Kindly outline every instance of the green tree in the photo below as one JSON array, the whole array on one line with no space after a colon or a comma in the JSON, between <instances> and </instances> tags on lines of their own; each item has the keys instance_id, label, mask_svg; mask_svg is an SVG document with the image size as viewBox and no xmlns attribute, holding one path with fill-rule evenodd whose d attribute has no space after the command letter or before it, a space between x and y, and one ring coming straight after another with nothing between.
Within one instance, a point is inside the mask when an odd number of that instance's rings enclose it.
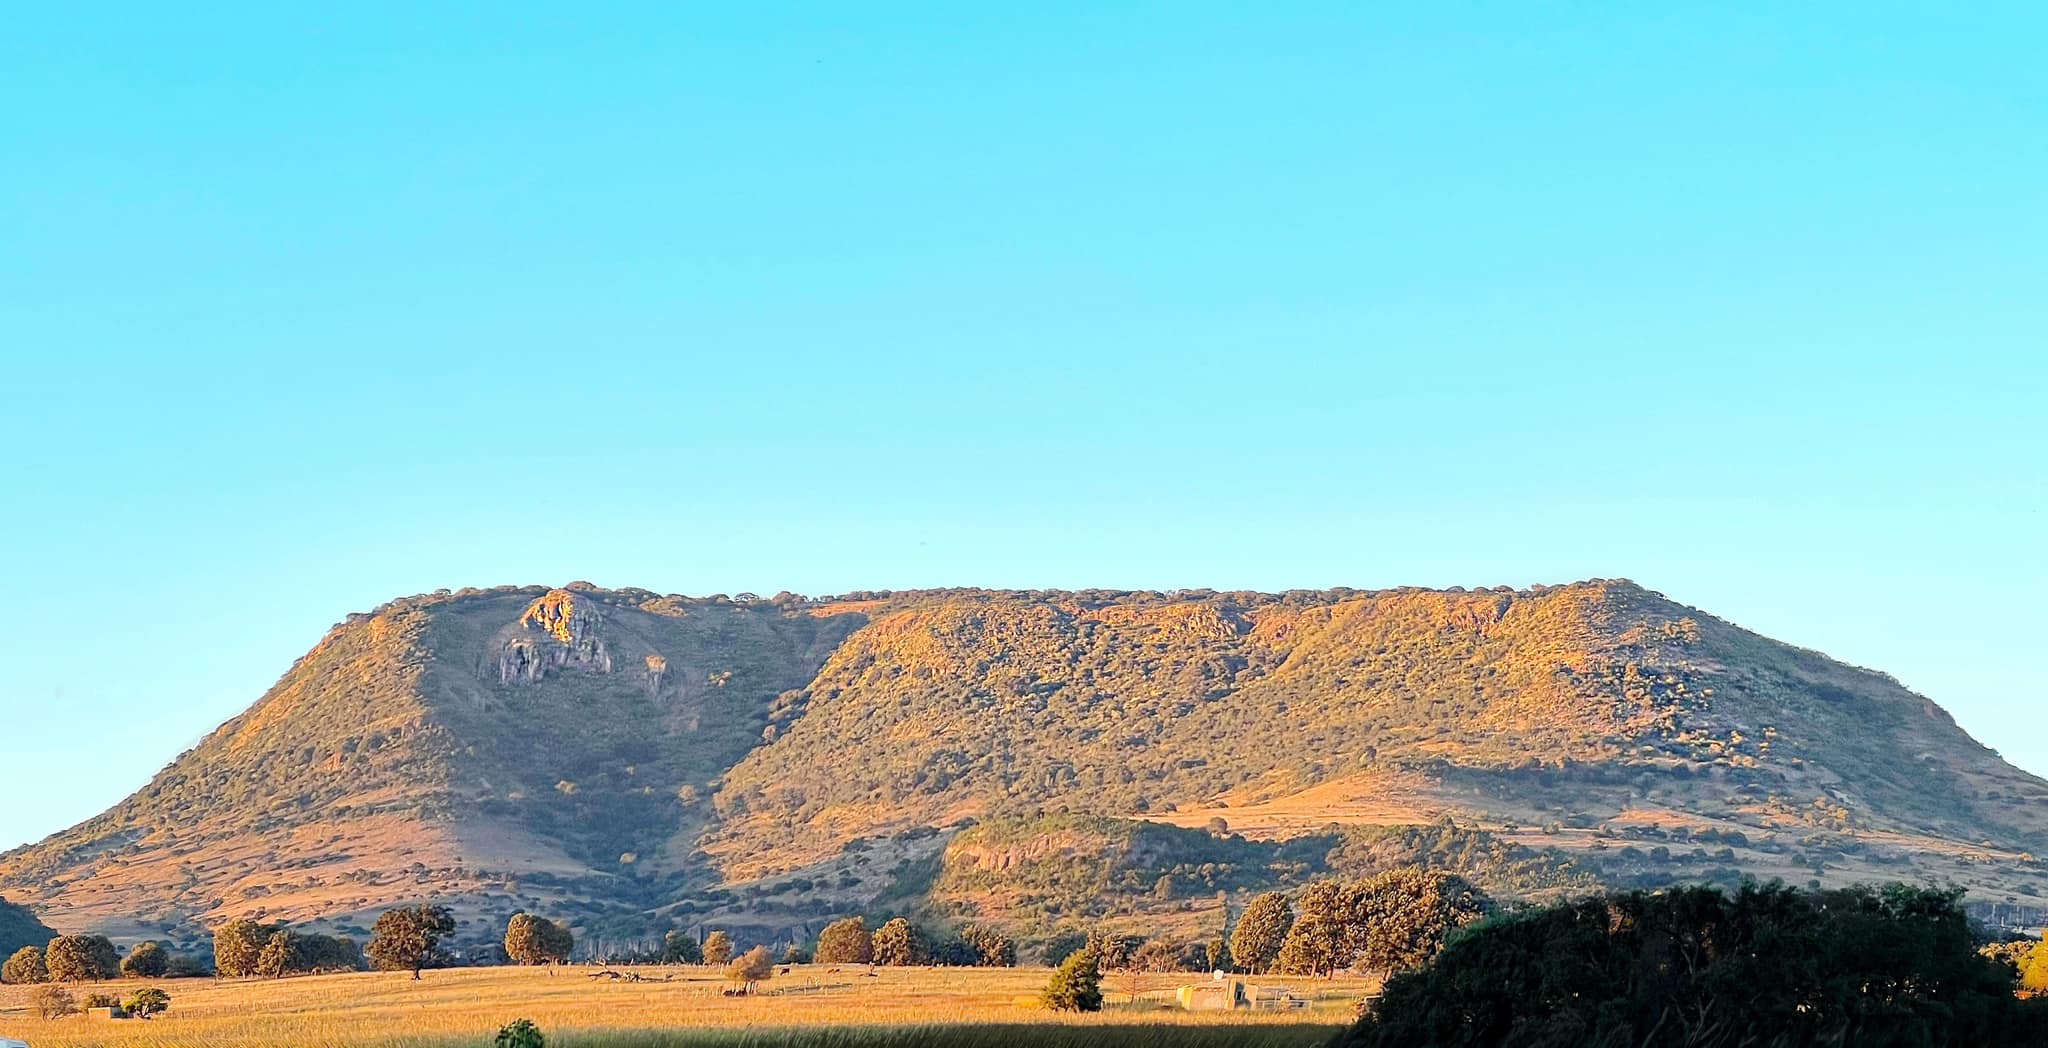
<instances>
[{"instance_id":1,"label":"green tree","mask_svg":"<svg viewBox=\"0 0 2048 1048\"><path fill-rule=\"evenodd\" d=\"M2008 968L1977 953L1958 890L1899 886L1815 891L1749 884L1730 895L1704 886L1580 899L1480 923L1456 937L1425 967L1391 976L1377 1010L1337 1043L1343 1048L1588 1044L1641 1046L2035 1044L2048 1029L2048 1011L2014 998Z\"/></svg>"},{"instance_id":2,"label":"green tree","mask_svg":"<svg viewBox=\"0 0 2048 1048\"><path fill-rule=\"evenodd\" d=\"M1325 976L1350 962L1352 934L1347 921L1349 902L1347 890L1335 881L1322 881L1310 885L1301 891L1295 902L1295 919L1274 962L1279 971L1290 974Z\"/></svg>"},{"instance_id":3,"label":"green tree","mask_svg":"<svg viewBox=\"0 0 2048 1048\"><path fill-rule=\"evenodd\" d=\"M376 922L367 952L371 960L380 970L393 971L411 970L415 981L419 979L423 968L440 960L439 945L443 937L454 932L453 920L445 906L423 905L387 910Z\"/></svg>"},{"instance_id":4,"label":"green tree","mask_svg":"<svg viewBox=\"0 0 2048 1048\"><path fill-rule=\"evenodd\" d=\"M566 926L548 919L525 913L512 915L508 925L503 947L514 963L530 965L567 963L574 946L573 934Z\"/></svg>"},{"instance_id":5,"label":"green tree","mask_svg":"<svg viewBox=\"0 0 2048 1048\"><path fill-rule=\"evenodd\" d=\"M135 991L122 1006L127 1013L141 1019L148 1019L169 1009L171 998L167 992L159 988L145 987Z\"/></svg>"},{"instance_id":6,"label":"green tree","mask_svg":"<svg viewBox=\"0 0 2048 1048\"><path fill-rule=\"evenodd\" d=\"M219 976L232 978L255 974L261 953L274 930L245 918L232 921L216 929L214 937L215 970Z\"/></svg>"},{"instance_id":7,"label":"green tree","mask_svg":"<svg viewBox=\"0 0 2048 1048\"><path fill-rule=\"evenodd\" d=\"M299 972L303 966L301 955L299 933L281 928L273 932L259 952L255 970L255 974L265 978L279 978Z\"/></svg>"},{"instance_id":8,"label":"green tree","mask_svg":"<svg viewBox=\"0 0 2048 1048\"><path fill-rule=\"evenodd\" d=\"M23 946L0 965L0 983L13 984L32 984L48 982L49 978L45 957L45 949L33 946Z\"/></svg>"},{"instance_id":9,"label":"green tree","mask_svg":"<svg viewBox=\"0 0 2048 1048\"><path fill-rule=\"evenodd\" d=\"M1280 892L1269 892L1255 897L1240 916L1230 938L1230 954L1238 965L1254 974L1260 974L1268 970L1279 954L1295 919L1287 894Z\"/></svg>"},{"instance_id":10,"label":"green tree","mask_svg":"<svg viewBox=\"0 0 2048 1048\"><path fill-rule=\"evenodd\" d=\"M735 948L732 938L726 931L718 930L710 933L702 944L702 954L704 963L712 965L725 965L733 959Z\"/></svg>"},{"instance_id":11,"label":"green tree","mask_svg":"<svg viewBox=\"0 0 2048 1048\"><path fill-rule=\"evenodd\" d=\"M664 936L663 964L701 964L704 960L702 948L694 937L681 930L671 930Z\"/></svg>"},{"instance_id":12,"label":"green tree","mask_svg":"<svg viewBox=\"0 0 2048 1048\"><path fill-rule=\"evenodd\" d=\"M124 978L161 978L166 974L168 967L168 955L161 943L154 941L145 941L136 945L121 962L120 971Z\"/></svg>"},{"instance_id":13,"label":"green tree","mask_svg":"<svg viewBox=\"0 0 2048 1048\"><path fill-rule=\"evenodd\" d=\"M1181 960L1184 949L1183 944L1170 939L1160 938L1146 941L1131 953L1129 964L1133 971L1147 973L1164 973L1182 970Z\"/></svg>"},{"instance_id":14,"label":"green tree","mask_svg":"<svg viewBox=\"0 0 2048 1048\"><path fill-rule=\"evenodd\" d=\"M923 960L923 942L917 929L906 918L898 917L890 920L875 931L872 937L872 963L879 965L907 966L919 963Z\"/></svg>"},{"instance_id":15,"label":"green tree","mask_svg":"<svg viewBox=\"0 0 2048 1048\"><path fill-rule=\"evenodd\" d=\"M731 962L727 970L727 978L740 984L746 993L753 993L757 983L771 977L774 971L774 960L766 947L757 945Z\"/></svg>"},{"instance_id":16,"label":"green tree","mask_svg":"<svg viewBox=\"0 0 2048 1048\"><path fill-rule=\"evenodd\" d=\"M1209 970L1216 971L1228 970L1233 964L1227 941L1221 937L1209 939L1204 947L1204 959Z\"/></svg>"},{"instance_id":17,"label":"green tree","mask_svg":"<svg viewBox=\"0 0 2048 1048\"><path fill-rule=\"evenodd\" d=\"M115 978L119 969L118 953L109 939L96 935L73 935L52 940L46 951L45 965L50 979L59 982L98 981Z\"/></svg>"},{"instance_id":18,"label":"green tree","mask_svg":"<svg viewBox=\"0 0 2048 1048\"><path fill-rule=\"evenodd\" d=\"M961 939L974 954L974 964L984 967L1015 967L1017 955L1015 942L1010 936L997 929L983 925L969 925L961 931Z\"/></svg>"},{"instance_id":19,"label":"green tree","mask_svg":"<svg viewBox=\"0 0 2048 1048\"><path fill-rule=\"evenodd\" d=\"M1054 972L1041 996L1041 1002L1048 1008L1056 1011L1093 1012L1101 1010L1103 998L1100 989L1101 974L1098 955L1085 947L1067 956Z\"/></svg>"},{"instance_id":20,"label":"green tree","mask_svg":"<svg viewBox=\"0 0 2048 1048\"><path fill-rule=\"evenodd\" d=\"M202 957L181 953L169 955L165 974L165 978L194 978L207 976L212 974Z\"/></svg>"},{"instance_id":21,"label":"green tree","mask_svg":"<svg viewBox=\"0 0 2048 1048\"><path fill-rule=\"evenodd\" d=\"M1487 913L1491 904L1485 895L1456 875L1413 867L1402 867L1384 872L1353 885L1347 890L1345 919L1350 933L1346 948L1365 969L1390 972L1418 968L1437 956L1451 931L1477 921Z\"/></svg>"},{"instance_id":22,"label":"green tree","mask_svg":"<svg viewBox=\"0 0 2048 1048\"><path fill-rule=\"evenodd\" d=\"M296 971L313 972L357 971L364 967L363 952L351 938L312 933L300 933L296 946Z\"/></svg>"},{"instance_id":23,"label":"green tree","mask_svg":"<svg viewBox=\"0 0 2048 1048\"><path fill-rule=\"evenodd\" d=\"M2048 993L2048 945L2037 945L2030 953L2026 966L2020 971L2020 982L2022 989L2038 993Z\"/></svg>"},{"instance_id":24,"label":"green tree","mask_svg":"<svg viewBox=\"0 0 2048 1048\"><path fill-rule=\"evenodd\" d=\"M873 940L861 916L853 916L830 922L821 933L814 954L815 961L820 964L870 964L874 957Z\"/></svg>"},{"instance_id":25,"label":"green tree","mask_svg":"<svg viewBox=\"0 0 2048 1048\"><path fill-rule=\"evenodd\" d=\"M536 1024L530 1020L521 1018L501 1028L494 1039L494 1048L546 1048L547 1040Z\"/></svg>"}]
</instances>

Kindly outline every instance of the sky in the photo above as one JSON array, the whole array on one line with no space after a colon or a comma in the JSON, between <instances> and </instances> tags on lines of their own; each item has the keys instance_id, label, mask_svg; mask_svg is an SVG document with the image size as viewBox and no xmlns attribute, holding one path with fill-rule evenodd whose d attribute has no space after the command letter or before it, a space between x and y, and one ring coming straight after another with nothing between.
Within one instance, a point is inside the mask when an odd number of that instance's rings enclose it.
<instances>
[{"instance_id":1,"label":"sky","mask_svg":"<svg viewBox=\"0 0 2048 1048\"><path fill-rule=\"evenodd\" d=\"M2040 657L2048 626L2041 421L2048 378L2048 16L2037 5L1747 4L396 5L38 5L9 12L0 68L0 777L39 784L0 809L0 848L43 837L107 807L253 700L346 613L446 586L591 582L695 594L945 586L1183 588L1478 586L1624 576L1749 628L1898 676L2023 768L2048 774Z\"/></svg>"}]
</instances>

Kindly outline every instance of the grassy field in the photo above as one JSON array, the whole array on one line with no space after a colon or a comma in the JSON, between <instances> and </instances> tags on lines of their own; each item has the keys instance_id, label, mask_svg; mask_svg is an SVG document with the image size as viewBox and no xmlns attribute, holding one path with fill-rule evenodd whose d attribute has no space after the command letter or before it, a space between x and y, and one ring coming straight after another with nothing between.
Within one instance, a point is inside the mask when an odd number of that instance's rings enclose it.
<instances>
[{"instance_id":1,"label":"grassy field","mask_svg":"<svg viewBox=\"0 0 2048 1048\"><path fill-rule=\"evenodd\" d=\"M637 969L648 983L590 979L592 968L431 970L417 983L407 974L369 973L275 980L175 980L156 982L174 999L169 1013L147 1022L74 1016L45 1022L32 1016L28 987L0 986L0 1036L25 1040L36 1048L251 1048L288 1045L310 1048L486 1046L499 1026L516 1018L531 1018L562 1048L637 1048L866 1046L883 1044L1073 1046L1104 1044L1247 1045L1253 1048L1306 1048L1319 1044L1351 1019L1353 1005L1370 987L1360 980L1271 979L1260 985L1285 985L1314 1002L1307 1010L1187 1014L1172 1005L1172 989L1201 975L1145 975L1133 1000L1128 976L1105 978L1106 1010L1090 1015L1059 1015L1037 1008L1034 999L1049 975L1045 969L877 969L797 966L763 984L761 996L736 999L720 995L728 984L716 970L685 967ZM97 988L123 996L144 983L120 981Z\"/></svg>"}]
</instances>

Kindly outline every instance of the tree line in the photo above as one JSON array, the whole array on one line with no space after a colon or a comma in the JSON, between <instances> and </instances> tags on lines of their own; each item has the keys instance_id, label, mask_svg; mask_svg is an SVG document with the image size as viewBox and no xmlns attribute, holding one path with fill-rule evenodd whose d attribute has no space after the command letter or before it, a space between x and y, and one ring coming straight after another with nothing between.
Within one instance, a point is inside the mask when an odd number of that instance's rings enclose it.
<instances>
[{"instance_id":1,"label":"tree line","mask_svg":"<svg viewBox=\"0 0 2048 1048\"><path fill-rule=\"evenodd\" d=\"M1861 1045L2048 1044L2048 999L2030 1000L2017 955L2031 972L2039 945L1983 948L1961 905L1962 890L1893 885L1820 891L1747 883L1731 895L1707 886L1601 895L1496 917L1455 936L1432 964L1391 977L1380 1002L1335 1048L1378 1048L1382 1046L1613 1045L1731 1048L1743 1045Z\"/></svg>"}]
</instances>

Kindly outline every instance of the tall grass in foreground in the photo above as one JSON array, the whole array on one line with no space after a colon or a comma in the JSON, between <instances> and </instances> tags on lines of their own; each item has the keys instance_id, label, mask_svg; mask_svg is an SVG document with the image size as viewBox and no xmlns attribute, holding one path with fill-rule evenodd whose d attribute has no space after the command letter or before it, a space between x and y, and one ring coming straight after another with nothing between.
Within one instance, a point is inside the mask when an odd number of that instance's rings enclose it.
<instances>
[{"instance_id":1,"label":"tall grass in foreground","mask_svg":"<svg viewBox=\"0 0 2048 1048\"><path fill-rule=\"evenodd\" d=\"M974 1024L966 1025L817 1027L568 1032L549 1038L549 1045L561 1048L1109 1048L1115 1046L1150 1048L1311 1048L1327 1043L1342 1027L1316 1025L1270 1026L1235 1025L1211 1026L1145 1024L1065 1025ZM449 1048L463 1042L446 1042Z\"/></svg>"}]
</instances>

